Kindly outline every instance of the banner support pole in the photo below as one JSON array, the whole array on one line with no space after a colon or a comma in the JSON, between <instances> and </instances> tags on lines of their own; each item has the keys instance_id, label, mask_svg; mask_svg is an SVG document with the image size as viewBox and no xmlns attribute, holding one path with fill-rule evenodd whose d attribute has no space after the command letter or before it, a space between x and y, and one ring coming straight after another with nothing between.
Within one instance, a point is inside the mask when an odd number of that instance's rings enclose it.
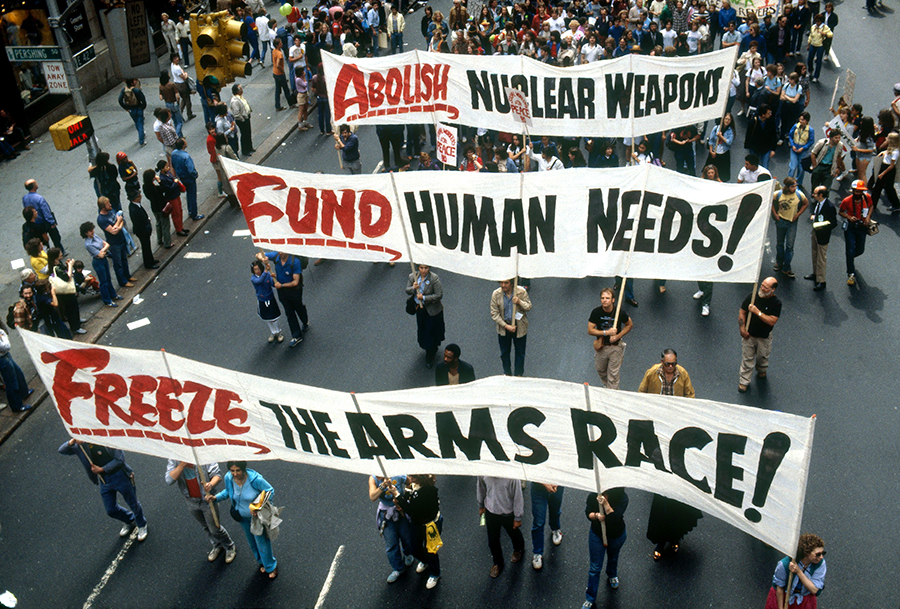
<instances>
[{"instance_id":1,"label":"banner support pole","mask_svg":"<svg viewBox=\"0 0 900 609\"><path fill-rule=\"evenodd\" d=\"M592 462L594 475L598 498L598 506L599 504L599 498L602 493L599 471L597 467L597 460L596 456L592 456ZM589 384L585 382L584 386L585 402L587 411L591 413L591 403L589 389ZM608 547L607 531L605 518L601 523L602 540L604 547ZM593 426L589 424L588 429L589 441L594 442Z\"/></svg>"},{"instance_id":2,"label":"banner support pole","mask_svg":"<svg viewBox=\"0 0 900 609\"><path fill-rule=\"evenodd\" d=\"M400 216L400 223L409 258L412 273L417 273L416 265L412 255L411 248L405 224L405 220L401 211ZM394 195L398 205L398 211L402 210L403 204L399 196L396 185L394 173L392 172L389 174Z\"/></svg>"},{"instance_id":3,"label":"banner support pole","mask_svg":"<svg viewBox=\"0 0 900 609\"><path fill-rule=\"evenodd\" d=\"M79 447L91 466L95 465L94 464L90 457L88 452L86 451L81 443L77 443ZM98 478L102 484L106 484L102 476L98 474L97 473Z\"/></svg>"},{"instance_id":4,"label":"banner support pole","mask_svg":"<svg viewBox=\"0 0 900 609\"><path fill-rule=\"evenodd\" d=\"M381 470L382 475L386 480L389 479L387 474L382 460L379 455L375 455L375 458ZM363 414L359 406L357 398L355 392L350 392L351 397L355 408L358 414Z\"/></svg>"}]
</instances>

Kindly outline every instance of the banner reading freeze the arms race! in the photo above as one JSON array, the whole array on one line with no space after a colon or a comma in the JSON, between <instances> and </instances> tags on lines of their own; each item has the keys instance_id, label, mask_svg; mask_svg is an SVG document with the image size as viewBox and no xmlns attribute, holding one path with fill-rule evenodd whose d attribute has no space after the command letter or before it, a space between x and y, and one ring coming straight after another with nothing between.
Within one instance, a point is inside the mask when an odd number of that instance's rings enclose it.
<instances>
[{"instance_id":1,"label":"banner reading freeze the arms race!","mask_svg":"<svg viewBox=\"0 0 900 609\"><path fill-rule=\"evenodd\" d=\"M802 515L815 420L793 415L703 400L616 391L545 379L494 377L461 386L416 389L356 395L358 409L351 394L256 377L161 353L85 345L28 332L20 333L69 433L76 438L130 451L191 462L276 459L366 474L379 474L378 456L389 474L414 473L494 476L557 484L585 490L595 490L595 465L603 488L623 486L662 494L704 510L791 556L795 552Z\"/></svg>"},{"instance_id":2,"label":"banner reading freeze the arms race!","mask_svg":"<svg viewBox=\"0 0 900 609\"><path fill-rule=\"evenodd\" d=\"M379 58L357 58L321 53L334 124L432 124L447 122L521 134L523 125L511 110L505 88L518 88L528 97L533 123L530 133L567 136L627 137L649 134L723 116L737 53L737 47L691 57L671 58L630 55L611 60L566 68L554 67L523 56L466 56L415 51Z\"/></svg>"},{"instance_id":3,"label":"banner reading freeze the arms race!","mask_svg":"<svg viewBox=\"0 0 900 609\"><path fill-rule=\"evenodd\" d=\"M650 165L616 169L578 169L520 174L425 172L350 176L297 173L221 159L239 200L256 246L315 257L371 261L412 261L479 278L501 280L516 276L555 277L617 276L731 282L754 282L758 277L772 196L773 182L739 185L697 179Z\"/></svg>"}]
</instances>

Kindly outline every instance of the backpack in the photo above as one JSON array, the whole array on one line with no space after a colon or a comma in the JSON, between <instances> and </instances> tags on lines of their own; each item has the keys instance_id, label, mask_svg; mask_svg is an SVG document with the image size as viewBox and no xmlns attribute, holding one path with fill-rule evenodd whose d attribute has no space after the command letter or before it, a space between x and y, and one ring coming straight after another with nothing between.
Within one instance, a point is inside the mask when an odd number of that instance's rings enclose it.
<instances>
[{"instance_id":1,"label":"backpack","mask_svg":"<svg viewBox=\"0 0 900 609\"><path fill-rule=\"evenodd\" d=\"M15 305L9 305L6 320L7 327L11 329L16 327L14 311Z\"/></svg>"},{"instance_id":2,"label":"backpack","mask_svg":"<svg viewBox=\"0 0 900 609\"><path fill-rule=\"evenodd\" d=\"M138 106L138 100L133 88L129 87L124 88L123 100L124 104L128 106Z\"/></svg>"}]
</instances>

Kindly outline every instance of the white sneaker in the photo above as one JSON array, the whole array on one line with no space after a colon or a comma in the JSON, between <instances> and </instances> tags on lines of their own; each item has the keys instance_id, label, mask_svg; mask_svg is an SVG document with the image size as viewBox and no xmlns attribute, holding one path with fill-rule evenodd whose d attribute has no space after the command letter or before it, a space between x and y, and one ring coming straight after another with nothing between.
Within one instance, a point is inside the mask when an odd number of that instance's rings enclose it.
<instances>
[{"instance_id":1,"label":"white sneaker","mask_svg":"<svg viewBox=\"0 0 900 609\"><path fill-rule=\"evenodd\" d=\"M704 291L700 290L701 291L697 291L693 296L693 300L697 300L701 299L704 295Z\"/></svg>"},{"instance_id":2,"label":"white sneaker","mask_svg":"<svg viewBox=\"0 0 900 609\"><path fill-rule=\"evenodd\" d=\"M419 562L417 565L415 570L417 574L421 574L422 573L427 569L427 565L423 562Z\"/></svg>"},{"instance_id":3,"label":"white sneaker","mask_svg":"<svg viewBox=\"0 0 900 609\"><path fill-rule=\"evenodd\" d=\"M532 561L532 565L535 570L541 570L542 568L542 555L540 554L535 554L533 557Z\"/></svg>"},{"instance_id":4,"label":"white sneaker","mask_svg":"<svg viewBox=\"0 0 900 609\"><path fill-rule=\"evenodd\" d=\"M134 522L130 523L127 523L123 525L119 532L119 536L124 538L130 534L133 527L134 527Z\"/></svg>"},{"instance_id":5,"label":"white sneaker","mask_svg":"<svg viewBox=\"0 0 900 609\"><path fill-rule=\"evenodd\" d=\"M232 548L226 550L225 563L229 564L235 560L236 554L236 547L233 546Z\"/></svg>"},{"instance_id":6,"label":"white sneaker","mask_svg":"<svg viewBox=\"0 0 900 609\"><path fill-rule=\"evenodd\" d=\"M214 562L218 558L221 553L222 548L219 546L215 546L217 547L212 548L208 554L208 562Z\"/></svg>"},{"instance_id":7,"label":"white sneaker","mask_svg":"<svg viewBox=\"0 0 900 609\"><path fill-rule=\"evenodd\" d=\"M411 566L415 559L412 555L406 555L404 559L404 563L406 567L407 567Z\"/></svg>"},{"instance_id":8,"label":"white sneaker","mask_svg":"<svg viewBox=\"0 0 900 609\"><path fill-rule=\"evenodd\" d=\"M710 310L709 305L703 305L701 311L701 315L705 317L710 315Z\"/></svg>"},{"instance_id":9,"label":"white sneaker","mask_svg":"<svg viewBox=\"0 0 900 609\"><path fill-rule=\"evenodd\" d=\"M141 542L145 540L147 537L148 533L148 529L147 525L142 526L144 527L139 527L138 530L137 540Z\"/></svg>"},{"instance_id":10,"label":"white sneaker","mask_svg":"<svg viewBox=\"0 0 900 609\"><path fill-rule=\"evenodd\" d=\"M438 577L440 576L430 576L427 581L426 585L426 589L432 589L436 587L440 578Z\"/></svg>"},{"instance_id":11,"label":"white sneaker","mask_svg":"<svg viewBox=\"0 0 900 609\"><path fill-rule=\"evenodd\" d=\"M562 541L563 535L562 530L559 529L552 531L552 541L554 545L559 546Z\"/></svg>"},{"instance_id":12,"label":"white sneaker","mask_svg":"<svg viewBox=\"0 0 900 609\"><path fill-rule=\"evenodd\" d=\"M400 575L400 571L392 571L388 577L387 579L387 583L391 584L395 582L396 582Z\"/></svg>"}]
</instances>

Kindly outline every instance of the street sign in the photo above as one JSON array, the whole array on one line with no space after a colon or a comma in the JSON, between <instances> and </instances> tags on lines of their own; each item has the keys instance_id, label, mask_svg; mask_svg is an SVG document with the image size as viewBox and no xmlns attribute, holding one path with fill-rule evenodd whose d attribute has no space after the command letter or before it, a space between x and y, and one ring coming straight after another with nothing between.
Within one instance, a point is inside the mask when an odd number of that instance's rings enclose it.
<instances>
[{"instance_id":1,"label":"street sign","mask_svg":"<svg viewBox=\"0 0 900 609\"><path fill-rule=\"evenodd\" d=\"M68 94L70 91L67 78L63 64L60 62L44 62L42 65L44 77L47 84L48 92L52 94Z\"/></svg>"},{"instance_id":2,"label":"street sign","mask_svg":"<svg viewBox=\"0 0 900 609\"><path fill-rule=\"evenodd\" d=\"M151 37L148 25L147 16L143 0L130 0L125 3L126 20L128 35L131 67L142 66L150 61L151 47L150 43Z\"/></svg>"},{"instance_id":3,"label":"street sign","mask_svg":"<svg viewBox=\"0 0 900 609\"><path fill-rule=\"evenodd\" d=\"M91 62L96 58L96 52L93 44L74 55L74 60L76 69L79 69Z\"/></svg>"},{"instance_id":4,"label":"street sign","mask_svg":"<svg viewBox=\"0 0 900 609\"><path fill-rule=\"evenodd\" d=\"M62 60L61 52L59 46L9 46L5 49L9 61L18 63L25 62L44 62L53 61L58 62Z\"/></svg>"}]
</instances>

